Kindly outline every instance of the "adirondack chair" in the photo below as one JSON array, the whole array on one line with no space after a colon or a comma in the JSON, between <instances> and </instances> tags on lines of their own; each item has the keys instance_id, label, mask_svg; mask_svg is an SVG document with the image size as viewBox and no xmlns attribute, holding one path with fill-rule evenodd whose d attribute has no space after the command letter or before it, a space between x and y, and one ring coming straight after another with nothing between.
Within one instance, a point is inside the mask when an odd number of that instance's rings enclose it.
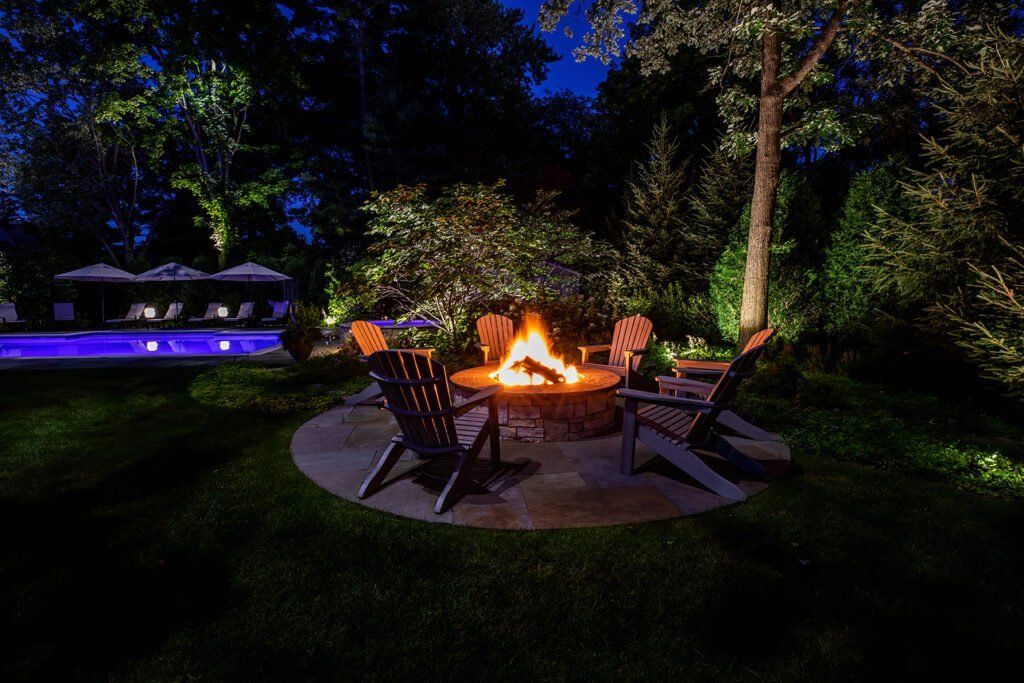
<instances>
[{"instance_id":1,"label":"adirondack chair","mask_svg":"<svg viewBox=\"0 0 1024 683\"><path fill-rule=\"evenodd\" d=\"M507 354L511 343L514 337L514 325L512 320L505 316L497 314L488 314L478 319L476 324L479 337L479 347L482 352L484 365L491 363L499 363Z\"/></svg>"},{"instance_id":2,"label":"adirondack chair","mask_svg":"<svg viewBox=\"0 0 1024 683\"><path fill-rule=\"evenodd\" d=\"M0 326L6 327L13 325L21 325L28 324L26 320L21 319L17 312L15 303L6 302L4 303L0 303Z\"/></svg>"},{"instance_id":3,"label":"adirondack chair","mask_svg":"<svg viewBox=\"0 0 1024 683\"><path fill-rule=\"evenodd\" d=\"M372 353L368 360L372 377L380 387L386 400L385 408L393 414L401 430L393 439L361 486L358 497L363 499L379 490L385 478L403 452L408 449L424 457L456 455L457 461L452 474L436 503L434 510L437 514L444 512L465 490L470 481L470 471L486 440L490 439L490 457L493 464L500 464L500 446L496 397L502 388L496 385L483 390L458 406L453 404L446 367L424 355L404 350L384 350Z\"/></svg>"},{"instance_id":4,"label":"adirondack chair","mask_svg":"<svg viewBox=\"0 0 1024 683\"><path fill-rule=\"evenodd\" d=\"M360 360L366 362L373 353L390 350L380 328L368 321L354 321L351 326L351 332L360 350ZM395 349L401 351L407 351L423 355L430 359L434 349L428 348L421 349Z\"/></svg>"},{"instance_id":5,"label":"adirondack chair","mask_svg":"<svg viewBox=\"0 0 1024 683\"><path fill-rule=\"evenodd\" d=\"M660 393L678 396L686 396L702 399L707 398L715 385L705 381L690 379L687 375L695 375L712 378L721 376L731 364L727 361L692 361L678 358L674 377L662 376L656 377ZM747 419L731 409L720 411L715 424L745 438L761 441L781 441L781 437L777 434L769 432L753 424ZM768 328L753 335L744 348L744 353L759 346L766 347L776 332L773 328Z\"/></svg>"},{"instance_id":6,"label":"adirondack chair","mask_svg":"<svg viewBox=\"0 0 1024 683\"><path fill-rule=\"evenodd\" d=\"M724 372L729 365L729 361L693 360L681 358L676 358L674 371L677 378L684 378L698 376L716 378ZM743 353L759 345L767 345L776 332L774 328L766 328L753 335L744 346Z\"/></svg>"},{"instance_id":7,"label":"adirondack chair","mask_svg":"<svg viewBox=\"0 0 1024 683\"><path fill-rule=\"evenodd\" d=\"M589 366L614 372L624 378L626 388L631 385L631 377L638 368L641 356L645 353L653 328L653 323L643 316L637 315L619 321L615 324L611 343L588 345L578 347L581 354L581 365L584 369ZM609 351L608 364L589 363L590 355Z\"/></svg>"},{"instance_id":8,"label":"adirondack chair","mask_svg":"<svg viewBox=\"0 0 1024 683\"><path fill-rule=\"evenodd\" d=\"M721 412L730 409L741 382L751 375L755 364L766 347L759 345L741 354L733 360L706 398L700 399L624 389L618 391L619 396L625 398L620 471L629 476L634 472L635 441L639 439L667 461L718 495L739 501L745 500L746 496L740 488L707 465L697 452L702 451L715 453L744 472L760 478L766 478L767 473L763 465L731 445L713 429Z\"/></svg>"}]
</instances>

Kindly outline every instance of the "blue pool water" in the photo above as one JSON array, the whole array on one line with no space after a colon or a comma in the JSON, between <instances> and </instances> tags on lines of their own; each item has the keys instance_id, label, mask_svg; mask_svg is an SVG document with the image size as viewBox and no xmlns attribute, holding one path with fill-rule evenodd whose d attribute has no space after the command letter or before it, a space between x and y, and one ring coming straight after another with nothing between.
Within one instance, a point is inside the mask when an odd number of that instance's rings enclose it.
<instances>
[{"instance_id":1,"label":"blue pool water","mask_svg":"<svg viewBox=\"0 0 1024 683\"><path fill-rule=\"evenodd\" d=\"M239 356L248 355L271 349L280 345L279 333L270 331L215 332L198 330L156 331L143 331L135 330L36 335L0 335L0 359L128 357Z\"/></svg>"}]
</instances>

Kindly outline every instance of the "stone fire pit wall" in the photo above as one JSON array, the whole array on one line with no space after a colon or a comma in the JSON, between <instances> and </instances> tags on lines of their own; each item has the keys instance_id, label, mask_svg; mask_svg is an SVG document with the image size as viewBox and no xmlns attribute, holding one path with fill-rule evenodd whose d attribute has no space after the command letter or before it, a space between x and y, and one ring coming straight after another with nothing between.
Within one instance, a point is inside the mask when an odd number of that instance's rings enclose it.
<instances>
[{"instance_id":1,"label":"stone fire pit wall","mask_svg":"<svg viewBox=\"0 0 1024 683\"><path fill-rule=\"evenodd\" d=\"M558 441L569 441L593 437L609 432L615 427L615 394L613 389L584 393L549 394L506 392L498 403L499 429L502 438L527 442ZM473 392L459 389L458 393L464 397L471 396Z\"/></svg>"}]
</instances>

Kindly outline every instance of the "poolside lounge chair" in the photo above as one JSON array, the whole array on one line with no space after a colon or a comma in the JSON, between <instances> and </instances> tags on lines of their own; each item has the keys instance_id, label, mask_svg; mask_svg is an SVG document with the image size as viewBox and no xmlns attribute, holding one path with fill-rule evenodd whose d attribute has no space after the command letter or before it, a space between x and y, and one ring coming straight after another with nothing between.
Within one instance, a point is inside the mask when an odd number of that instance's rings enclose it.
<instances>
[{"instance_id":1,"label":"poolside lounge chair","mask_svg":"<svg viewBox=\"0 0 1024 683\"><path fill-rule=\"evenodd\" d=\"M58 323L74 323L76 319L74 304L67 302L55 302L53 305L53 322Z\"/></svg>"},{"instance_id":2,"label":"poolside lounge chair","mask_svg":"<svg viewBox=\"0 0 1024 683\"><path fill-rule=\"evenodd\" d=\"M10 302L3 303L0 303L0 324L4 327L12 325L22 325L27 324L27 321L20 318L16 310L15 304Z\"/></svg>"},{"instance_id":3,"label":"poolside lounge chair","mask_svg":"<svg viewBox=\"0 0 1024 683\"><path fill-rule=\"evenodd\" d=\"M625 398L620 471L628 476L634 473L635 442L638 438L664 459L715 493L737 501L745 500L746 496L737 485L717 472L704 462L705 457L713 460L716 456L746 473L763 479L768 475L763 465L737 448L718 432L716 422L722 412L730 409L742 381L753 373L753 367L764 350L764 345L758 345L735 358L705 398L699 399L625 389L618 390L619 397Z\"/></svg>"},{"instance_id":4,"label":"poolside lounge chair","mask_svg":"<svg viewBox=\"0 0 1024 683\"><path fill-rule=\"evenodd\" d=\"M133 303L124 317L122 318L107 319L105 322L109 324L122 324L130 322L138 322L143 318L146 305L143 301L142 303Z\"/></svg>"},{"instance_id":5,"label":"poolside lounge chair","mask_svg":"<svg viewBox=\"0 0 1024 683\"><path fill-rule=\"evenodd\" d=\"M177 321L181 316L183 304L179 302L172 302L168 307L163 317L148 318L144 319L147 324L162 324L171 323Z\"/></svg>"},{"instance_id":6,"label":"poolside lounge chair","mask_svg":"<svg viewBox=\"0 0 1024 683\"><path fill-rule=\"evenodd\" d=\"M482 352L484 365L491 363L499 363L507 354L514 336L514 325L512 320L504 315L494 314L487 314L477 320L476 325L479 337L479 347Z\"/></svg>"},{"instance_id":7,"label":"poolside lounge chair","mask_svg":"<svg viewBox=\"0 0 1024 683\"><path fill-rule=\"evenodd\" d=\"M288 312L290 303L289 301L270 301L272 312L270 316L261 319L261 324L266 324L282 322Z\"/></svg>"},{"instance_id":8,"label":"poolside lounge chair","mask_svg":"<svg viewBox=\"0 0 1024 683\"><path fill-rule=\"evenodd\" d=\"M578 347L581 354L581 368L591 367L611 371L623 377L625 386L629 387L634 383L630 380L636 373L641 357L646 351L653 329L653 323L645 317L638 315L619 320L615 325L611 343L588 345ZM590 355L608 351L608 360L606 364L590 363Z\"/></svg>"},{"instance_id":9,"label":"poolside lounge chair","mask_svg":"<svg viewBox=\"0 0 1024 683\"><path fill-rule=\"evenodd\" d=\"M192 317L188 319L188 323L203 323L215 321L219 319L218 312L222 305L222 302L210 302L207 307L202 317Z\"/></svg>"},{"instance_id":10,"label":"poolside lounge chair","mask_svg":"<svg viewBox=\"0 0 1024 683\"><path fill-rule=\"evenodd\" d=\"M368 321L354 321L351 325L351 332L360 349L360 360L367 361L373 353L390 350L380 328ZM395 349L399 351L406 351L422 355L428 358L432 357L433 349L429 348L421 348L419 349Z\"/></svg>"},{"instance_id":11,"label":"poolside lounge chair","mask_svg":"<svg viewBox=\"0 0 1024 683\"><path fill-rule=\"evenodd\" d=\"M442 364L423 355L407 351L390 350L374 352L368 359L372 377L382 389L386 402L385 408L392 412L401 430L391 441L360 488L358 495L361 500L379 490L385 478L405 450L411 450L423 457L453 456L457 458L453 471L434 508L435 513L441 514L466 490L470 480L470 471L485 442L490 439L490 457L493 465L500 465L500 445L496 397L502 388L498 385L484 389L458 406L453 405L447 370Z\"/></svg>"},{"instance_id":12,"label":"poolside lounge chair","mask_svg":"<svg viewBox=\"0 0 1024 683\"><path fill-rule=\"evenodd\" d=\"M225 318L223 322L230 323L241 323L249 321L253 318L253 302L242 302L240 305L236 316Z\"/></svg>"}]
</instances>

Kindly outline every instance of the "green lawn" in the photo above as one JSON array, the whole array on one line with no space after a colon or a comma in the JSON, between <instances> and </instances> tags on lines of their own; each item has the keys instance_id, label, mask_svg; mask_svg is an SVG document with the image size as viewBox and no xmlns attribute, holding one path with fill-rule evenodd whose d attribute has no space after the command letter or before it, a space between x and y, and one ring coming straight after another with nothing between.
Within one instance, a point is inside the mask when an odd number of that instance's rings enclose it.
<instances>
[{"instance_id":1,"label":"green lawn","mask_svg":"<svg viewBox=\"0 0 1024 683\"><path fill-rule=\"evenodd\" d=\"M921 402L868 396L877 390L840 382L803 384L794 408L751 399L796 445L794 472L745 504L674 522L592 530L522 533L476 531L402 520L339 500L306 480L291 464L289 436L353 370L347 367L319 378L314 371L199 370L0 372L0 644L5 678L374 678L459 676L477 678L791 678L943 677L1014 664L1024 631L1024 521L1011 462L992 483L981 466L933 467L928 453L948 447L988 449L1010 443L998 457L1010 458L1020 437L1004 419L981 421L965 447L954 439L968 408L933 399ZM867 435L879 406L906 412ZM887 460L886 439L898 440Z\"/></svg>"}]
</instances>

